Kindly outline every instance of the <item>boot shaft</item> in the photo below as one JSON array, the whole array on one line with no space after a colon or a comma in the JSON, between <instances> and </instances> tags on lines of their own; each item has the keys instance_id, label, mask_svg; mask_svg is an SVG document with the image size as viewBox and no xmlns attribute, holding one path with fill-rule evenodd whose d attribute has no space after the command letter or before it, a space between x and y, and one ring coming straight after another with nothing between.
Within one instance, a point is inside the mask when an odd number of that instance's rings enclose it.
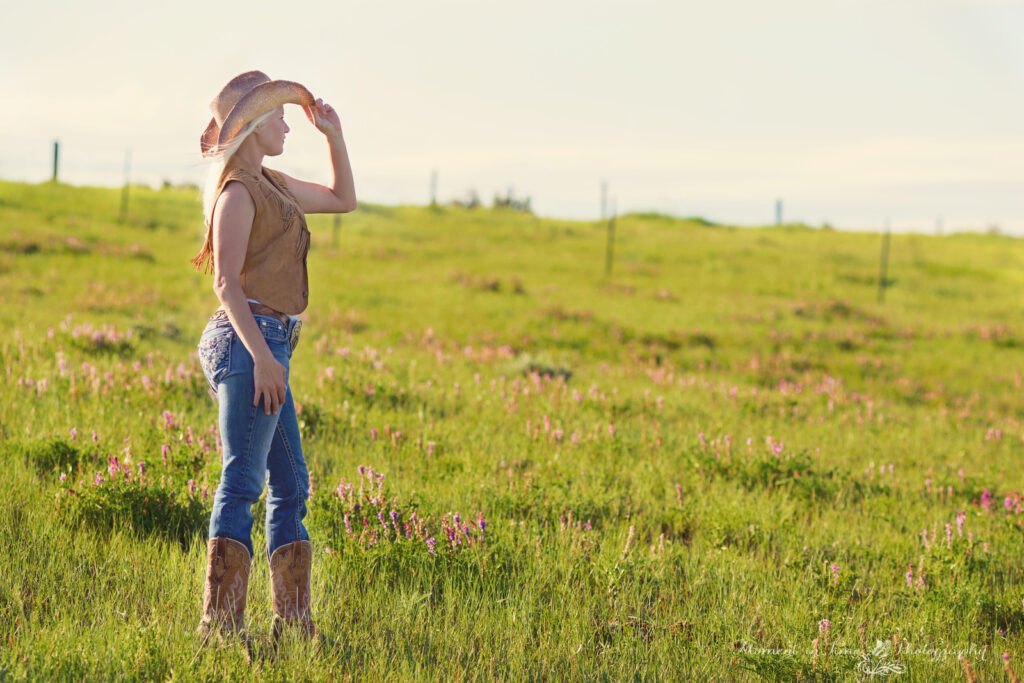
<instances>
[{"instance_id":1,"label":"boot shaft","mask_svg":"<svg viewBox=\"0 0 1024 683\"><path fill-rule=\"evenodd\" d=\"M242 543L225 537L210 538L208 545L207 570L204 591L202 623L209 624L219 622L233 630L241 629L243 625L251 560L248 550Z\"/></svg>"},{"instance_id":2,"label":"boot shaft","mask_svg":"<svg viewBox=\"0 0 1024 683\"><path fill-rule=\"evenodd\" d=\"M309 541L299 540L282 546L276 549L270 558L270 573L273 610L275 614L274 625L274 636L279 635L281 627L285 624L299 624L304 630L312 635L315 631L311 616L311 579L312 549Z\"/></svg>"}]
</instances>

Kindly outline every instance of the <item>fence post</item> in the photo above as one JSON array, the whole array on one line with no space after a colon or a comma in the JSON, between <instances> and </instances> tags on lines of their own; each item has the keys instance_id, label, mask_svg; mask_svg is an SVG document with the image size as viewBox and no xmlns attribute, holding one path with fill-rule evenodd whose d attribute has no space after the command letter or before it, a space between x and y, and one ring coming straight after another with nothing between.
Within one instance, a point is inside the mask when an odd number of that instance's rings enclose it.
<instances>
[{"instance_id":1,"label":"fence post","mask_svg":"<svg viewBox=\"0 0 1024 683\"><path fill-rule=\"evenodd\" d=\"M612 214L608 222L607 227L606 261L605 268L605 276L610 277L612 272L615 228L617 212L616 202L614 198L612 201Z\"/></svg>"},{"instance_id":2,"label":"fence post","mask_svg":"<svg viewBox=\"0 0 1024 683\"><path fill-rule=\"evenodd\" d=\"M781 226L783 217L783 200L777 198L775 208L775 222L776 226Z\"/></svg>"},{"instance_id":3,"label":"fence post","mask_svg":"<svg viewBox=\"0 0 1024 683\"><path fill-rule=\"evenodd\" d=\"M608 184L605 179L601 184L601 219L602 221L606 220L607 216L607 194Z\"/></svg>"},{"instance_id":4,"label":"fence post","mask_svg":"<svg viewBox=\"0 0 1024 683\"><path fill-rule=\"evenodd\" d=\"M889 222L887 219L883 236L880 264L878 298L878 303L883 303L885 290L887 285L887 266L889 254L890 242L890 227Z\"/></svg>"},{"instance_id":5,"label":"fence post","mask_svg":"<svg viewBox=\"0 0 1024 683\"><path fill-rule=\"evenodd\" d=\"M121 203L119 217L119 222L122 223L126 222L129 200L130 175L131 161L131 150L129 147L126 151L124 172L125 180L122 192Z\"/></svg>"},{"instance_id":6,"label":"fence post","mask_svg":"<svg viewBox=\"0 0 1024 683\"><path fill-rule=\"evenodd\" d=\"M430 195L430 206L434 208L437 204L437 193L438 173L437 169L433 169L431 174Z\"/></svg>"},{"instance_id":7,"label":"fence post","mask_svg":"<svg viewBox=\"0 0 1024 683\"><path fill-rule=\"evenodd\" d=\"M58 179L59 147L59 141L55 140L53 144L53 170L51 182L57 183Z\"/></svg>"}]
</instances>

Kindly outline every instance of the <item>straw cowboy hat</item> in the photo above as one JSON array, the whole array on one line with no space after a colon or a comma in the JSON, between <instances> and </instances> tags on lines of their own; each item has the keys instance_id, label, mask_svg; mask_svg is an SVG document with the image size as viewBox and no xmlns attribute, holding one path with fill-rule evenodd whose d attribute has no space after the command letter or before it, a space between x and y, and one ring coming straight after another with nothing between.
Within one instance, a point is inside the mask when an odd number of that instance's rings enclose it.
<instances>
[{"instance_id":1,"label":"straw cowboy hat","mask_svg":"<svg viewBox=\"0 0 1024 683\"><path fill-rule=\"evenodd\" d=\"M251 71L240 74L229 81L211 103L210 107L214 116L200 138L202 157L212 156L222 149L253 120L263 114L287 103L310 106L316 103L312 93L300 83L281 80L272 80L265 74L259 71Z\"/></svg>"}]
</instances>

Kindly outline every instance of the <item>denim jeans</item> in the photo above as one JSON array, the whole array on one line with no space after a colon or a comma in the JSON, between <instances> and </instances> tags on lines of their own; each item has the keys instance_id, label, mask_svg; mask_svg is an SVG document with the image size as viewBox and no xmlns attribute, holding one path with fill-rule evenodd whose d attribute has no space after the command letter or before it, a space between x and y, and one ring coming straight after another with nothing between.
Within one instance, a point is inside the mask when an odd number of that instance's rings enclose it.
<instances>
[{"instance_id":1,"label":"denim jeans","mask_svg":"<svg viewBox=\"0 0 1024 683\"><path fill-rule=\"evenodd\" d=\"M200 364L219 404L219 426L223 450L221 478L215 493L209 528L209 538L224 536L244 544L253 556L251 536L253 519L250 507L259 500L266 479L269 483L266 504L266 533L268 559L278 547L297 540L310 540L303 523L309 491L309 476L302 452L296 415L290 387L277 414L266 415L262 401L254 407L254 360L227 318L214 316L205 329L198 345ZM287 325L268 316L254 315L255 320L273 355L287 370L292 353L290 337L297 320L292 317Z\"/></svg>"}]
</instances>

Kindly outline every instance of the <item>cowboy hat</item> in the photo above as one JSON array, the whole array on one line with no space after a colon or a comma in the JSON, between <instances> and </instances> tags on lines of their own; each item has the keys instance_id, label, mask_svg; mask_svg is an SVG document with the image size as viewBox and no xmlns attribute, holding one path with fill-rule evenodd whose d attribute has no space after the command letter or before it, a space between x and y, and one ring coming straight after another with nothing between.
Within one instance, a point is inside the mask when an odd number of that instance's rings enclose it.
<instances>
[{"instance_id":1,"label":"cowboy hat","mask_svg":"<svg viewBox=\"0 0 1024 683\"><path fill-rule=\"evenodd\" d=\"M281 80L272 80L261 71L249 71L234 77L211 102L210 107L214 115L200 139L202 157L212 156L222 149L252 121L259 116L287 103L310 106L316 103L312 93L300 83Z\"/></svg>"}]
</instances>

